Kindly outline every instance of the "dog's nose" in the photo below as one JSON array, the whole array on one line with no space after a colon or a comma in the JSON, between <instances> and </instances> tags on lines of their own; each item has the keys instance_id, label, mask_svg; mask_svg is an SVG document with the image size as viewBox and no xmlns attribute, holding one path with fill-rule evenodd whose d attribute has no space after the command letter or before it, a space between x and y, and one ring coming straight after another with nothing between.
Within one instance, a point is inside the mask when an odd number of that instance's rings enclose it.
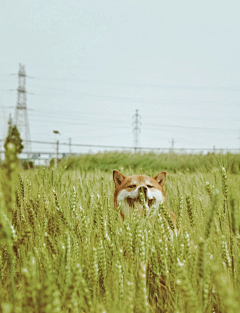
<instances>
[{"instance_id":1,"label":"dog's nose","mask_svg":"<svg viewBox=\"0 0 240 313\"><path fill-rule=\"evenodd\" d=\"M139 194L141 191L144 195L146 199L148 189L147 188L146 186L143 186L139 187Z\"/></svg>"}]
</instances>

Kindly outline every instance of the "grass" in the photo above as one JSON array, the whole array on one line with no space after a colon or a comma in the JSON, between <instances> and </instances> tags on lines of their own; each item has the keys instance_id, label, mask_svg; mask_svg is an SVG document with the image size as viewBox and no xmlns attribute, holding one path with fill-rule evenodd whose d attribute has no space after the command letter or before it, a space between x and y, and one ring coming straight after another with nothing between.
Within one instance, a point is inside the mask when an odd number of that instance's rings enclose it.
<instances>
[{"instance_id":1,"label":"grass","mask_svg":"<svg viewBox=\"0 0 240 313\"><path fill-rule=\"evenodd\" d=\"M117 159L117 154L111 154L92 156L83 156L78 160L74 158L60 163L57 169L42 168L26 171L16 168L14 159L10 151L5 168L0 171L1 186L0 197L0 280L1 287L0 300L0 312L140 312L237 312L240 305L240 266L239 205L240 175L231 173L232 157L237 160L239 156L206 156L213 163L201 162L205 156L189 156L193 164L199 164L196 169L189 161L189 172L179 171L178 166L187 162L188 156L163 155L158 171L156 162L151 168L151 160L160 156L150 155L119 155L120 163L108 162ZM178 236L173 234L166 209L160 206L156 214L150 213L143 219L134 211L132 217L122 222L119 216L119 211L113 208L113 193L112 168L118 168L128 175L136 170L127 165L131 156L135 163L139 157L144 159L136 169L150 176L169 168L166 186L168 201L167 207L177 214ZM90 161L93 157L97 160L93 169Z\"/></svg>"},{"instance_id":2,"label":"grass","mask_svg":"<svg viewBox=\"0 0 240 313\"><path fill-rule=\"evenodd\" d=\"M135 173L145 173L146 171L152 173L159 172L159 169L163 169L172 172L192 173L201 172L208 172L209 170L218 169L222 167L225 167L228 173L239 174L240 172L240 155L232 154L212 154L214 153L191 155L192 154L184 155L179 155L172 153L168 154L160 153L162 154L148 153L138 153L134 154L130 153L107 152L105 153L91 154L69 157L61 161L62 165L67 167L69 169L86 169L90 171L94 171L98 169L105 172L108 172L115 168L117 169Z\"/></svg>"}]
</instances>

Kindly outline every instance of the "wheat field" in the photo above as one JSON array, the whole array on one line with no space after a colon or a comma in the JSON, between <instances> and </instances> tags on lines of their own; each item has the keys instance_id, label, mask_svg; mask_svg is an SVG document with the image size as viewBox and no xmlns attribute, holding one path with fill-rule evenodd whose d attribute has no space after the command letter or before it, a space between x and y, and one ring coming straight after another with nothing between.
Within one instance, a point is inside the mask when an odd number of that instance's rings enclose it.
<instances>
[{"instance_id":1,"label":"wheat field","mask_svg":"<svg viewBox=\"0 0 240 313\"><path fill-rule=\"evenodd\" d=\"M132 216L122 221L120 217L120 208L115 210L113 204L113 193L114 189L111 164L108 171L96 168L90 170L82 162L80 167L72 169L64 163L55 169L41 167L36 169L23 171L16 163L13 150L8 150L5 167L0 169L0 287L0 312L8 313L13 312L87 312L135 312L240 312L240 268L239 249L240 245L239 222L240 175L231 173L228 168L211 166L205 171L197 170L193 172L169 171L166 182L167 204L158 208L157 212L151 211L141 218L135 209ZM169 215L168 208L177 214L177 235ZM148 175L158 174L148 167L141 166L141 171ZM132 174L134 169L129 167L124 169L116 167L126 175ZM160 167L158 172L167 169ZM183 156L178 156L180 163Z\"/></svg>"}]
</instances>

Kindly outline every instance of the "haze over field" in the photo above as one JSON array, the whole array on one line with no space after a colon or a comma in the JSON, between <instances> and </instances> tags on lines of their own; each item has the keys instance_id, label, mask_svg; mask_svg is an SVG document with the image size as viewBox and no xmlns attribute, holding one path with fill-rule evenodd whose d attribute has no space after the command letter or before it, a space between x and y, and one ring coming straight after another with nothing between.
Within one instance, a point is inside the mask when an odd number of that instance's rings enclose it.
<instances>
[{"instance_id":1,"label":"haze over field","mask_svg":"<svg viewBox=\"0 0 240 313\"><path fill-rule=\"evenodd\" d=\"M50 0L17 2L11 0L2 2L0 16L0 55L2 62L0 66L0 139L6 135L7 118L10 112L13 116L17 98L17 75L19 63L25 64L27 75L27 101L31 140L54 141L54 135L52 131L56 128L61 133L60 142L67 142L70 137L74 143L112 145L117 146L133 146L132 126L132 118L137 108L142 117L140 145L144 147L169 147L172 138L176 140L175 148L225 148L239 148L240 78L240 64L239 60L240 44L239 36L240 26L239 13L240 5L238 1L202 1L198 3L190 1L120 1L59 1ZM34 144L32 150L51 150L55 147ZM90 148L76 148L76 151L88 151Z\"/></svg>"}]
</instances>

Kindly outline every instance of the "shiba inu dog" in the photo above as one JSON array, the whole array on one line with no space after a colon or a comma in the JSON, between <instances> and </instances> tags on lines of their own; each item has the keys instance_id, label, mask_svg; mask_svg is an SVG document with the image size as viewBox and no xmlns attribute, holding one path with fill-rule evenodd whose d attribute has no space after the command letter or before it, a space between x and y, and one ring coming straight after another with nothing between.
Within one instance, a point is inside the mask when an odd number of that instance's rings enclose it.
<instances>
[{"instance_id":1,"label":"shiba inu dog","mask_svg":"<svg viewBox=\"0 0 240 313\"><path fill-rule=\"evenodd\" d=\"M165 171L160 173L154 177L152 177L145 175L139 175L125 176L117 170L113 170L113 180L115 184L114 199L114 205L116 209L120 204L121 208L121 214L124 221L125 216L129 216L133 210L133 208L138 208L140 214L143 215L143 207L142 202L140 198L140 192L144 196L146 209L148 212L154 206L157 211L159 204L163 204L166 200L166 195L164 187L166 180L166 175L167 175ZM164 297L166 290L166 284L165 280L163 276L159 279L160 285L161 296ZM168 211L175 227L175 232L177 235L176 222L176 215L172 211Z\"/></svg>"},{"instance_id":2,"label":"shiba inu dog","mask_svg":"<svg viewBox=\"0 0 240 313\"><path fill-rule=\"evenodd\" d=\"M115 184L114 201L114 205L116 209L119 204L121 207L121 213L122 217L129 215L134 207L139 209L140 214L143 214L143 206L140 199L140 193L144 194L145 200L145 204L148 212L154 205L158 209L159 204L164 203L166 199L166 194L164 189L164 185L166 181L166 172L162 172L157 175L154 178L146 175L134 175L125 177L123 174L116 170L113 170L113 180Z\"/></svg>"}]
</instances>

